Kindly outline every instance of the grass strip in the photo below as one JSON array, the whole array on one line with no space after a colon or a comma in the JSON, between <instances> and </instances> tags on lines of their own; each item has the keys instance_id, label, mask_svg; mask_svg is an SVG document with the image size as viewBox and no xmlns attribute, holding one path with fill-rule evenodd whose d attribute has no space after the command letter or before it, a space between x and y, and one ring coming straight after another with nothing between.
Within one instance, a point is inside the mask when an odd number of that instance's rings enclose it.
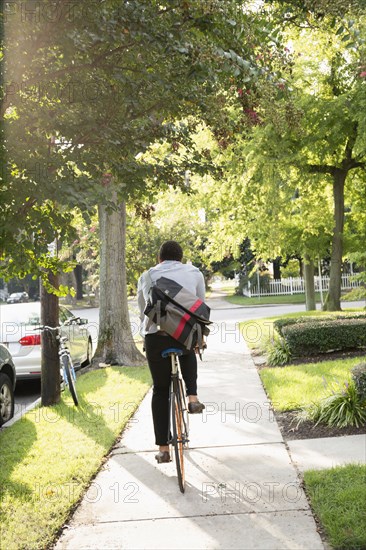
<instances>
[{"instance_id":1,"label":"grass strip","mask_svg":"<svg viewBox=\"0 0 366 550\"><path fill-rule=\"evenodd\" d=\"M362 360L359 356L355 358L323 361L315 363L307 363L282 367L267 368L261 369L259 373L264 387L270 399L275 410L280 411L294 410L317 401L326 396L330 395L333 389L339 390L341 384L346 381L350 381L352 368Z\"/></svg>"},{"instance_id":2,"label":"grass strip","mask_svg":"<svg viewBox=\"0 0 366 550\"><path fill-rule=\"evenodd\" d=\"M32 549L45 548L51 543L73 507L84 493L103 460L150 386L150 374L146 367L109 367L90 372L78 378L77 387L80 403L78 409L74 406L68 392L63 393L62 401L56 406L39 408L29 412L19 421L0 433L1 459L0 482L2 489L1 514L1 547L14 550L22 548Z\"/></svg>"},{"instance_id":3,"label":"grass strip","mask_svg":"<svg viewBox=\"0 0 366 550\"><path fill-rule=\"evenodd\" d=\"M256 305L287 304L305 304L305 294L301 293L302 294L284 295L263 296L259 297L249 297L237 295L226 296L225 298L229 303L237 305L248 306ZM320 293L315 293L315 298L318 303L320 303Z\"/></svg>"},{"instance_id":4,"label":"grass strip","mask_svg":"<svg viewBox=\"0 0 366 550\"><path fill-rule=\"evenodd\" d=\"M333 548L337 550L362 550L366 548L366 499L365 495L366 477L366 465L349 465L326 470L317 471L311 470L304 473L304 479L307 492L310 498L313 509L323 526L328 539Z\"/></svg>"}]
</instances>

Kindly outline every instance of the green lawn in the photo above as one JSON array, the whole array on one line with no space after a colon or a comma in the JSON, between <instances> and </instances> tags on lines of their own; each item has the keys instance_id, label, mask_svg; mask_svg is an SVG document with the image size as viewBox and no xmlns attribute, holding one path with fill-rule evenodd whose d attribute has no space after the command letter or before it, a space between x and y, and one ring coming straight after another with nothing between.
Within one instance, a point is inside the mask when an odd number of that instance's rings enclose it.
<instances>
[{"instance_id":1,"label":"green lawn","mask_svg":"<svg viewBox=\"0 0 366 550\"><path fill-rule=\"evenodd\" d=\"M348 465L344 467L339 467L328 470L305 472L304 477L306 490L310 498L313 509L323 525L329 541L333 548L340 550L364 550L366 546L366 465Z\"/></svg>"},{"instance_id":2,"label":"green lawn","mask_svg":"<svg viewBox=\"0 0 366 550\"><path fill-rule=\"evenodd\" d=\"M61 403L56 406L36 409L27 413L21 420L0 433L1 458L0 483L3 492L1 506L1 548L20 549L46 548L50 545L61 526L65 523L71 510L83 494L129 418L137 407L150 386L150 375L146 367L110 367L87 373L77 379L77 387L81 406L74 407L70 396L65 393Z\"/></svg>"},{"instance_id":3,"label":"green lawn","mask_svg":"<svg viewBox=\"0 0 366 550\"><path fill-rule=\"evenodd\" d=\"M236 305L249 306L255 305L276 304L305 304L305 294L296 294L292 295L268 296L257 297L248 298L248 297L236 295L226 296L225 299L229 302ZM320 293L316 293L316 301L320 303Z\"/></svg>"},{"instance_id":4,"label":"green lawn","mask_svg":"<svg viewBox=\"0 0 366 550\"><path fill-rule=\"evenodd\" d=\"M330 394L333 388L339 389L337 384L341 384L345 381L349 381L351 377L350 372L353 367L362 360L358 357L345 360L331 360L314 363L301 364L294 366L292 365L284 367L265 368L260 371L260 375L262 382L275 410L282 411L297 409L320 399Z\"/></svg>"}]
</instances>

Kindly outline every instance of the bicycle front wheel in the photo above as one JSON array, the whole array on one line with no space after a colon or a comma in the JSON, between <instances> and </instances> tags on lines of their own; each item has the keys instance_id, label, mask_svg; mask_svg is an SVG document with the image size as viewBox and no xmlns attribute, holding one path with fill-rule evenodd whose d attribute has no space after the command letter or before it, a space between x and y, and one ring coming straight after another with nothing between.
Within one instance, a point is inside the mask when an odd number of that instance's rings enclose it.
<instances>
[{"instance_id":1,"label":"bicycle front wheel","mask_svg":"<svg viewBox=\"0 0 366 550\"><path fill-rule=\"evenodd\" d=\"M70 364L70 360L68 355L63 355L61 358L63 366L63 369L66 376L66 381L75 405L78 406L78 398L76 390L75 382L74 377L72 372L72 368Z\"/></svg>"},{"instance_id":2,"label":"bicycle front wheel","mask_svg":"<svg viewBox=\"0 0 366 550\"><path fill-rule=\"evenodd\" d=\"M183 384L183 380L179 377L178 384L179 388L180 400L182 407L183 430L184 447L188 449L189 437L189 418L187 405L187 401L184 390Z\"/></svg>"},{"instance_id":3,"label":"bicycle front wheel","mask_svg":"<svg viewBox=\"0 0 366 550\"><path fill-rule=\"evenodd\" d=\"M183 455L185 440L183 414L182 405L179 392L172 392L172 420L173 442L175 454L175 458L179 487L181 492L184 493L185 489L184 453Z\"/></svg>"}]
</instances>

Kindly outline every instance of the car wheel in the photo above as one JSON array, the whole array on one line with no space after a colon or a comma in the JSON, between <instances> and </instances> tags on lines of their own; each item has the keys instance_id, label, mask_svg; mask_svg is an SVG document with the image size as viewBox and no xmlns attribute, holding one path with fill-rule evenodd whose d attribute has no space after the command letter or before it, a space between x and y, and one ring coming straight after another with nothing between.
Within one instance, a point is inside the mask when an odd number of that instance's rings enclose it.
<instances>
[{"instance_id":1,"label":"car wheel","mask_svg":"<svg viewBox=\"0 0 366 550\"><path fill-rule=\"evenodd\" d=\"M0 426L12 418L14 414L14 395L11 381L9 377L4 373L0 373Z\"/></svg>"}]
</instances>

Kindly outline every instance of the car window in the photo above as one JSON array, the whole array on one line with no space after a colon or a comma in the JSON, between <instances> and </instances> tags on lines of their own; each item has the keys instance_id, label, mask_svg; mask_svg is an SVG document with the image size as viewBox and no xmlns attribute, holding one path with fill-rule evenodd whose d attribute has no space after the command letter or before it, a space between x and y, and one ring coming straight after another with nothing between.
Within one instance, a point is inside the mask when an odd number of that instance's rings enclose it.
<instances>
[{"instance_id":1,"label":"car window","mask_svg":"<svg viewBox=\"0 0 366 550\"><path fill-rule=\"evenodd\" d=\"M25 333L31 331L34 326L40 324L40 303L25 303L19 304L0 304L0 342L14 341L25 335Z\"/></svg>"},{"instance_id":2,"label":"car window","mask_svg":"<svg viewBox=\"0 0 366 550\"><path fill-rule=\"evenodd\" d=\"M59 310L60 321L61 323L65 323L66 321L70 321L74 316L70 311L63 307Z\"/></svg>"},{"instance_id":3,"label":"car window","mask_svg":"<svg viewBox=\"0 0 366 550\"><path fill-rule=\"evenodd\" d=\"M1 305L0 310L0 317L1 323L10 322L20 323L25 324L39 324L40 320L40 308L38 304L30 303L24 303L20 304L7 304Z\"/></svg>"}]
</instances>

